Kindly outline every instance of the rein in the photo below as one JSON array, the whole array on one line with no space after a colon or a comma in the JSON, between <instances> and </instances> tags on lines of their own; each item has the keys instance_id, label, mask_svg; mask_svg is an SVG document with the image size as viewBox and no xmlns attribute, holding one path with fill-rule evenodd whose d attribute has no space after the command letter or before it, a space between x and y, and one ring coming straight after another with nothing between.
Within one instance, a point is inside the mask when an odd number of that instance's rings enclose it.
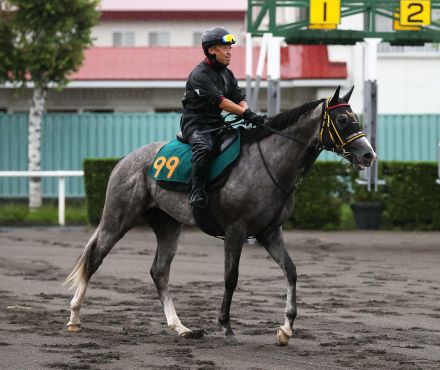
<instances>
[{"instance_id":1,"label":"rein","mask_svg":"<svg viewBox=\"0 0 440 370\"><path fill-rule=\"evenodd\" d=\"M333 152L345 159L351 154L343 147L359 138L366 136L362 131L360 131L348 136L347 138L343 138L329 112L334 109L341 107L347 107L351 106L347 103L336 104L332 106L329 106L330 97L327 99L322 99L322 102L326 103L322 105L321 122L321 126L319 136L319 142L315 144L309 141L305 141L298 139L279 130L273 128L264 124L256 123L252 123L252 125L259 127L290 140L309 147L319 152L324 150ZM274 177L269 168L262 152L259 141L257 143L257 147L264 166L268 174L272 181L282 192L288 196L301 184L304 174L300 174L292 189L288 190L279 184ZM230 113L223 117L224 125L225 126L201 131L204 133L224 130L241 123L243 119L237 116L233 119L227 122L225 118L234 114ZM329 146L324 144L323 137L325 133L327 133L333 145Z\"/></svg>"},{"instance_id":2,"label":"rein","mask_svg":"<svg viewBox=\"0 0 440 370\"><path fill-rule=\"evenodd\" d=\"M302 172L298 178L298 179L290 190L286 190L282 185L277 182L270 170L265 159L261 149L260 144L261 143L257 142L257 147L264 166L272 181L280 190L288 196L296 189L298 188L301 183L303 179L303 175Z\"/></svg>"},{"instance_id":3,"label":"rein","mask_svg":"<svg viewBox=\"0 0 440 370\"><path fill-rule=\"evenodd\" d=\"M254 124L255 126L263 128L283 137L314 149L320 153L321 151L325 150L334 152L338 155L345 159L351 154L345 150L344 146L365 135L362 131L351 135L344 140L341 135L329 113L330 111L339 107L350 106L348 103L343 103L330 106L329 105L330 98L325 100L325 103L322 107L320 136L319 143L313 144L309 141L306 142L298 139L283 132L263 124ZM301 172L291 189L287 190L277 182L269 168L262 152L259 141L257 143L257 147L265 169L274 184L288 197L293 191L299 187L304 176L304 171ZM327 132L332 142L333 146L328 146L324 144L323 139L324 129L327 128ZM335 135L339 139L339 144L334 138Z\"/></svg>"}]
</instances>

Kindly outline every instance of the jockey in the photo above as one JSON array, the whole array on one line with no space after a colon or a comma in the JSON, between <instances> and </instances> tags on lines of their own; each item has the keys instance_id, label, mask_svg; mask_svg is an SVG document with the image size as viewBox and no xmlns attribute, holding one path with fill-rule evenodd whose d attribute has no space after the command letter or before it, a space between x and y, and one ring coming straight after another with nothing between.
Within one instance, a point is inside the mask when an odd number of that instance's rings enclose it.
<instances>
[{"instance_id":1,"label":"jockey","mask_svg":"<svg viewBox=\"0 0 440 370\"><path fill-rule=\"evenodd\" d=\"M207 30L202 36L202 47L206 58L195 67L190 74L186 84L186 90L182 102L184 111L181 122L181 128L184 139L192 146L192 185L190 203L192 207L207 208L207 195L205 190L206 180L210 165L215 155L217 131L204 132L204 131L224 126L221 114L222 110L229 112L242 117L248 122L255 123L263 123L266 116L258 115L250 110L234 76L231 70L227 68L231 60L232 46L236 41L235 37L222 27L217 27Z\"/></svg>"}]
</instances>

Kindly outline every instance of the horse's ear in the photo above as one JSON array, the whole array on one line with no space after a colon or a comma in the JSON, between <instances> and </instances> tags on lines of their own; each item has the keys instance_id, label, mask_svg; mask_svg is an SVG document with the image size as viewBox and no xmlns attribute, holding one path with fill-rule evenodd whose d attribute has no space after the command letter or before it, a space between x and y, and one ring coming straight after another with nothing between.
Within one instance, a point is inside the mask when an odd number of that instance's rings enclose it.
<instances>
[{"instance_id":1,"label":"horse's ear","mask_svg":"<svg viewBox=\"0 0 440 370\"><path fill-rule=\"evenodd\" d=\"M340 85L339 87L338 85L338 88L336 90L334 95L331 99L329 103L330 106L338 104L339 100Z\"/></svg>"},{"instance_id":2,"label":"horse's ear","mask_svg":"<svg viewBox=\"0 0 440 370\"><path fill-rule=\"evenodd\" d=\"M354 84L353 86L342 99L347 103L348 103L353 91L354 87Z\"/></svg>"}]
</instances>

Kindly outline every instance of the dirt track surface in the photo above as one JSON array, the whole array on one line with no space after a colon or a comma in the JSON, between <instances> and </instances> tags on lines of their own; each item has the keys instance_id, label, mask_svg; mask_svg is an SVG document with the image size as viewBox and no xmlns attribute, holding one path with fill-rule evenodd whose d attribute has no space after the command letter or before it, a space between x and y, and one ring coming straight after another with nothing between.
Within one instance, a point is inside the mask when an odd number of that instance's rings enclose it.
<instances>
[{"instance_id":1,"label":"dirt track surface","mask_svg":"<svg viewBox=\"0 0 440 370\"><path fill-rule=\"evenodd\" d=\"M182 339L167 328L165 318L149 273L155 250L155 237L149 230L133 230L116 245L92 280L82 310L82 332L69 334L64 328L69 316L68 304L72 296L61 284L81 252L92 231L85 228L2 228L0 234L0 369L235 369L373 369L427 369L440 367L440 233L345 232L341 233L307 232L286 232L286 245L297 266L299 315L288 347L276 346L275 330L282 323L285 300L285 284L281 270L259 244L245 245L241 261L239 284L232 303L231 316L239 344L226 345L216 319L223 293L223 250L221 241L194 231L186 231L182 235L178 252L172 267L171 289L177 311L184 325L193 328L203 328L207 335L202 339Z\"/></svg>"}]
</instances>

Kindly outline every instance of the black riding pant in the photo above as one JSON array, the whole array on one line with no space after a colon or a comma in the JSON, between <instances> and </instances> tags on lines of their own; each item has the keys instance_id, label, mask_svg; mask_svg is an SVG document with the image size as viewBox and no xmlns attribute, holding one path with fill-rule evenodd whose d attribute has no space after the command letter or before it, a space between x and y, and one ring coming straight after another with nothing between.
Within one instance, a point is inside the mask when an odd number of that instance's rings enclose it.
<instances>
[{"instance_id":1,"label":"black riding pant","mask_svg":"<svg viewBox=\"0 0 440 370\"><path fill-rule=\"evenodd\" d=\"M192 171L191 175L192 181L192 193L202 191L204 191L211 162L212 162L215 157L216 147L216 136L215 132L208 132L204 133L197 130L191 134L189 140L188 140L192 147L192 152L193 156L192 161Z\"/></svg>"},{"instance_id":2,"label":"black riding pant","mask_svg":"<svg viewBox=\"0 0 440 370\"><path fill-rule=\"evenodd\" d=\"M212 161L215 157L216 149L216 131L203 133L203 130L197 130L189 137L189 142L192 147L192 152L193 156L192 161L193 165L205 168L209 168Z\"/></svg>"}]
</instances>

